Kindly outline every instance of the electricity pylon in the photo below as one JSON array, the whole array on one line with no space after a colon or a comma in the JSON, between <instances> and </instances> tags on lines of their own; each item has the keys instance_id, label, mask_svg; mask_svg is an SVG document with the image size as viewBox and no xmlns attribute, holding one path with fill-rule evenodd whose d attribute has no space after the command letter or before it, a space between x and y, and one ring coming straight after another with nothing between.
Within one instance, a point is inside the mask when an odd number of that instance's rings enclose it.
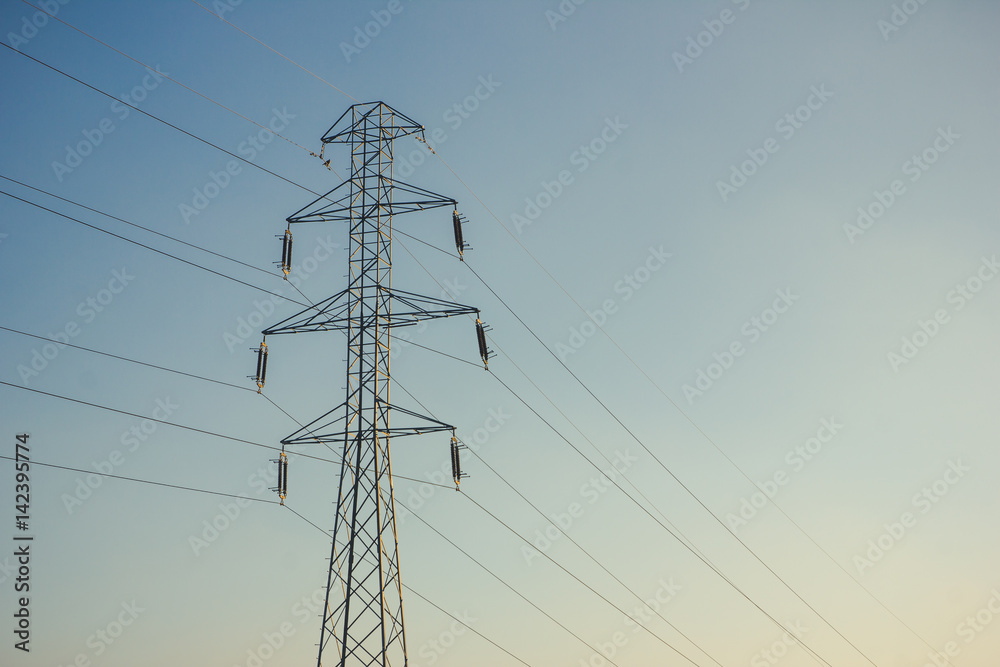
<instances>
[{"instance_id":1,"label":"electricity pylon","mask_svg":"<svg viewBox=\"0 0 1000 667\"><path fill-rule=\"evenodd\" d=\"M349 223L349 284L345 290L263 331L264 335L324 331L345 331L347 338L347 381L345 402L281 441L283 445L336 442L343 454L317 666L322 666L325 654L328 666L369 665L406 667L407 661L389 442L394 437L454 429L450 425L390 404L390 329L414 325L422 320L477 313L478 309L391 288L392 218L397 214L457 205L455 200L392 179L393 140L409 135L423 136L422 126L380 101L351 106L323 136L323 144L348 144L351 150L351 178L288 218L287 223L340 222ZM416 424L403 427L390 426L390 413L412 419ZM283 252L282 267L287 272L291 259Z\"/></svg>"}]
</instances>

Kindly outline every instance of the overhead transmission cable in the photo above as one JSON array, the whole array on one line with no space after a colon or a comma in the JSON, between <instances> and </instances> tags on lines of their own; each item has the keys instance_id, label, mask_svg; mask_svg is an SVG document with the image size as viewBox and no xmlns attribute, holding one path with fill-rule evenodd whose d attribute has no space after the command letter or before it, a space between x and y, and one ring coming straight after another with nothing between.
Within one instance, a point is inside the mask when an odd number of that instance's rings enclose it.
<instances>
[{"instance_id":1,"label":"overhead transmission cable","mask_svg":"<svg viewBox=\"0 0 1000 667\"><path fill-rule=\"evenodd\" d=\"M129 104L125 104L135 110L145 115L171 127L181 132L186 135L196 139L200 142L213 147L241 161L264 171L284 181L322 197L322 196L305 187L277 174L274 172L241 157L208 141L201 138L176 126L153 115ZM111 95L93 86L84 82L77 78L41 61L15 49L6 44L0 42L0 46L1 45L40 64L49 69L57 72L64 75L85 86L95 91L112 99L117 99ZM718 516L714 518L718 520ZM734 535L730 530L730 534ZM840 633L834 628L836 632Z\"/></svg>"},{"instance_id":2,"label":"overhead transmission cable","mask_svg":"<svg viewBox=\"0 0 1000 667\"><path fill-rule=\"evenodd\" d=\"M408 585L404 583L401 586L443 614L449 617L492 645L527 667L533 667L529 663L514 654L493 640L481 633L458 617L444 609ZM332 538L331 534L293 509L293 513L300 517L328 538Z\"/></svg>"},{"instance_id":3,"label":"overhead transmission cable","mask_svg":"<svg viewBox=\"0 0 1000 667\"><path fill-rule=\"evenodd\" d=\"M320 195L299 184L241 156L200 137L152 114L122 100L57 68L14 48L6 43L0 41L0 46L37 63L48 69L64 76L100 94L126 106L148 117L196 140L201 143L216 149L244 163L266 172L279 179L296 187L312 192L318 196Z\"/></svg>"},{"instance_id":4,"label":"overhead transmission cable","mask_svg":"<svg viewBox=\"0 0 1000 667\"><path fill-rule=\"evenodd\" d=\"M78 207L137 228L170 240L246 267L276 277L280 277L277 273L259 267L180 239L91 207L70 199L60 196L48 191L0 174L0 178Z\"/></svg>"},{"instance_id":5,"label":"overhead transmission cable","mask_svg":"<svg viewBox=\"0 0 1000 667\"><path fill-rule=\"evenodd\" d=\"M248 387L185 372L101 351L65 342L56 341L50 338L6 327L0 326L1 330L41 340L57 345L64 346L148 367L180 375L246 391L255 392L256 390Z\"/></svg>"},{"instance_id":6,"label":"overhead transmission cable","mask_svg":"<svg viewBox=\"0 0 1000 667\"><path fill-rule=\"evenodd\" d=\"M71 199L62 197L0 174L0 178L47 195L105 217L116 220L213 255L259 271L275 278L282 278L279 274L264 269L231 257L156 231L141 225L107 213L99 209L87 206ZM318 309L317 305L312 302L293 282L289 281L292 286L306 301L305 303L267 291L262 288L240 281L236 281L245 285L283 299L300 306ZM478 367L478 364L449 354L395 335L390 336L395 339L455 360ZM189 264L193 264L175 256L164 253L153 247L141 244L125 237L112 234L118 238L139 245L144 248L183 262ZM8 195L21 201L76 222L80 222L74 218L23 199ZM110 234L101 228L81 222L80 223L98 231ZM449 255L455 256L430 244L425 244ZM228 279L233 280L229 275L212 272ZM199 268L212 271L200 265L194 264ZM405 234L404 235L419 241L416 237ZM248 387L239 387L252 391L255 391ZM108 356L116 356L105 353L99 353ZM25 333L10 329L15 333ZM0 191L0 195L9 193Z\"/></svg>"},{"instance_id":7,"label":"overhead transmission cable","mask_svg":"<svg viewBox=\"0 0 1000 667\"><path fill-rule=\"evenodd\" d=\"M158 486L201 493L234 498L242 498L251 501L278 505L278 501L252 497L241 494L236 494L214 491L201 488L172 484L156 481L136 478L90 470L76 468L33 460L29 462L32 467L39 466L91 475ZM16 461L15 457L0 455L0 459Z\"/></svg>"},{"instance_id":8,"label":"overhead transmission cable","mask_svg":"<svg viewBox=\"0 0 1000 667\"><path fill-rule=\"evenodd\" d=\"M424 596L406 584L401 584L403 588L407 589L408 591L436 609L443 614L451 618L478 636L520 663L528 667L532 667L529 663L517 656L494 641L482 634L453 614L447 611Z\"/></svg>"},{"instance_id":9,"label":"overhead transmission cable","mask_svg":"<svg viewBox=\"0 0 1000 667\"><path fill-rule=\"evenodd\" d=\"M592 646L575 632L559 621L532 601L476 558L463 549L411 509L408 507L408 512L429 529L475 564L522 600L526 602L585 646L596 653L603 655L596 647ZM604 658L611 664L620 667L610 658Z\"/></svg>"},{"instance_id":10,"label":"overhead transmission cable","mask_svg":"<svg viewBox=\"0 0 1000 667\"><path fill-rule=\"evenodd\" d=\"M709 508L701 498L668 467L589 387L558 357L496 292L488 284L484 282L475 269L466 262L469 269L500 302L559 363L576 381L622 428L657 464L729 534L790 592L820 618L870 664L877 667L875 662L851 640L829 621L809 602L803 597L780 575L769 565L730 527Z\"/></svg>"},{"instance_id":11,"label":"overhead transmission cable","mask_svg":"<svg viewBox=\"0 0 1000 667\"><path fill-rule=\"evenodd\" d=\"M189 426L107 406L19 385L4 381L0 381L0 385L20 390L38 394L111 412L154 422L181 429L266 449L274 451L281 451L277 447L204 429ZM298 453L297 456L327 463L339 464L340 462L316 456Z\"/></svg>"},{"instance_id":12,"label":"overhead transmission cable","mask_svg":"<svg viewBox=\"0 0 1000 667\"><path fill-rule=\"evenodd\" d=\"M357 103L360 103L360 101L338 87L279 52L268 45L229 21L222 16L216 14L195 0L190 0L210 14L223 21L243 34L259 44L320 81Z\"/></svg>"},{"instance_id":13,"label":"overhead transmission cable","mask_svg":"<svg viewBox=\"0 0 1000 667\"><path fill-rule=\"evenodd\" d=\"M0 194L61 217L89 228L119 239L210 273L272 296L291 301L299 305L305 305L281 295L239 279L163 251L81 220L4 191L0 189Z\"/></svg>"},{"instance_id":14,"label":"overhead transmission cable","mask_svg":"<svg viewBox=\"0 0 1000 667\"><path fill-rule=\"evenodd\" d=\"M778 627L785 630L780 621L764 609L733 581L727 576L685 536L664 517L664 522L659 519L647 508L640 503L615 480L609 477L567 438L538 413L538 411L509 387L497 374L491 372L492 376L575 451L579 455L593 467L676 540L693 554ZM793 636L793 639L821 664L831 665L811 648L803 639ZM531 383L545 396L538 386L533 382ZM431 273L431 279L438 281ZM525 372L518 367L522 375ZM551 399L546 396L547 400L552 403ZM504 354L506 358L510 359L509 355ZM404 250L408 251L402 243Z\"/></svg>"},{"instance_id":15,"label":"overhead transmission cable","mask_svg":"<svg viewBox=\"0 0 1000 667\"><path fill-rule=\"evenodd\" d=\"M556 528L582 553L647 608L717 665L722 666L707 650L691 638L657 610L651 607L630 587L560 527ZM509 525L465 492L463 496L526 544L582 585L620 612L628 616L627 612L623 610L544 552L538 549ZM472 453L497 477L547 522L551 522L543 511L528 499L505 478L484 460L480 455L469 448ZM692 664L697 664L690 658L633 618L638 626L666 645ZM397 381L397 386L409 396L432 417L438 418L410 392Z\"/></svg>"},{"instance_id":16,"label":"overhead transmission cable","mask_svg":"<svg viewBox=\"0 0 1000 667\"><path fill-rule=\"evenodd\" d=\"M617 342L605 329L597 327L628 360L691 425L737 470L758 490L760 490L755 481L723 450L714 441L663 389ZM780 507L776 505L778 510L833 563L853 580L878 604L928 647L933 648L930 644L850 573L821 545ZM432 149L444 165L489 213L511 237L585 315L586 310L512 233L476 193L438 153ZM190 0L197 5L284 59L354 101L359 101L341 89L229 21L213 12L194 0ZM453 254L438 248L430 246L449 255Z\"/></svg>"},{"instance_id":17,"label":"overhead transmission cable","mask_svg":"<svg viewBox=\"0 0 1000 667\"><path fill-rule=\"evenodd\" d=\"M269 132L315 157L321 157L314 152L274 130L246 116L202 93L188 86L167 74L135 58L104 41L64 20L27 0L21 0L27 5L83 35L93 40L150 71L178 85L200 97L262 129Z\"/></svg>"}]
</instances>

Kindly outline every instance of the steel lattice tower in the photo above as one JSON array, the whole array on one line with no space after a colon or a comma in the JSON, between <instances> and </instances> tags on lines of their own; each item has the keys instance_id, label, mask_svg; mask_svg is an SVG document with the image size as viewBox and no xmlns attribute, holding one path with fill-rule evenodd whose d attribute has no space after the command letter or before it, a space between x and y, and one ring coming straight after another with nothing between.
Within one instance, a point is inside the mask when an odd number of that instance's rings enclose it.
<instances>
[{"instance_id":1,"label":"steel lattice tower","mask_svg":"<svg viewBox=\"0 0 1000 667\"><path fill-rule=\"evenodd\" d=\"M454 429L449 425L390 404L390 329L415 324L424 319L478 313L476 309L391 288L391 251L393 215L456 205L454 200L392 179L393 140L409 135L423 136L423 127L380 101L351 106L322 138L324 144L349 144L351 156L351 178L288 218L288 223L345 222L349 225L349 285L344 290L264 331L264 335L318 331L343 331L347 337L347 381L345 402L284 439L281 444L338 443L343 455L317 664L351 665L406 666L407 660L389 441L393 437ZM416 426L390 427L391 413L416 421Z\"/></svg>"}]
</instances>

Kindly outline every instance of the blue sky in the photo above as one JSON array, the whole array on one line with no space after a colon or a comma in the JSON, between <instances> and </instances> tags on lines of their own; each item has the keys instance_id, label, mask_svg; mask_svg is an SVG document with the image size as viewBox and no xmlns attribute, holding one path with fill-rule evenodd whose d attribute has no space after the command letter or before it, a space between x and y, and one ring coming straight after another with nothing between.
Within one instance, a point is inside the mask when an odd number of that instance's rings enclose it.
<instances>
[{"instance_id":1,"label":"blue sky","mask_svg":"<svg viewBox=\"0 0 1000 667\"><path fill-rule=\"evenodd\" d=\"M396 144L397 176L457 200L465 217L468 266L403 236L395 239L393 286L476 305L492 327L492 374L410 345L393 350L394 403L421 410L402 388L479 449L467 461L462 491L537 546L535 551L454 490L396 480L403 582L530 665L691 665L624 617L640 603L568 538L660 612L647 627L699 665L821 664L650 517L664 518L746 595L832 665L922 666L944 650L962 667L993 666L1000 642L995 442L998 302L996 205L998 8L989 2L525 2L205 3L306 71L190 2L52 1L55 16L177 81L164 78L22 2L2 1L3 53L1 175L272 272L271 277L3 180L1 190L289 298L301 299L274 269L286 217L343 179L347 152L326 150L334 174L313 157L324 131L355 101L383 100L424 125L441 159L407 138ZM2 661L18 665L286 665L314 661L319 625L310 597L324 584L329 538L273 501L269 450L148 421L148 416L271 446L299 427L262 396L1 331L0 419L4 456L25 431L37 461L246 496L242 501L40 467L31 470L31 653L13 649L14 468L3 460ZM6 286L0 326L52 338L63 332L74 344L250 388L259 330L300 310L294 305L4 196L0 198L0 277ZM333 334L271 339L267 397L303 423L342 400L344 339ZM403 598L412 665L520 664L413 594ZM294 238L299 289L314 302L344 288L346 230L335 225L300 225ZM308 520L330 529L337 471L331 463L301 457L292 460L288 504ZM430 435L395 445L394 473L428 482L446 479L447 437ZM411 340L477 362L471 322L433 321ZM447 250L453 245L444 209L397 218L396 229ZM38 59L286 179L254 168L24 57ZM408 507L583 640L560 628L411 516ZM29 389L112 407L139 417L67 402ZM609 600L608 604L539 554L541 550ZM531 334L468 268L472 267L531 329ZM632 495L601 481L597 467ZM551 518L544 521L507 483ZM252 122L281 129L273 140Z\"/></svg>"}]
</instances>

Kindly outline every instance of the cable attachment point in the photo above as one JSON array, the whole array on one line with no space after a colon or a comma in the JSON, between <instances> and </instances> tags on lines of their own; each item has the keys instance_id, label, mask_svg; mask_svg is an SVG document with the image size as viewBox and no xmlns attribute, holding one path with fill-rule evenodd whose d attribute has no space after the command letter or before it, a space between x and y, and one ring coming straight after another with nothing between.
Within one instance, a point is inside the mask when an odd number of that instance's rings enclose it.
<instances>
[{"instance_id":1,"label":"cable attachment point","mask_svg":"<svg viewBox=\"0 0 1000 667\"><path fill-rule=\"evenodd\" d=\"M425 145L432 154L436 155L436 152L432 146L428 143L424 137L418 135L414 135L417 141L424 143Z\"/></svg>"},{"instance_id":2,"label":"cable attachment point","mask_svg":"<svg viewBox=\"0 0 1000 667\"><path fill-rule=\"evenodd\" d=\"M461 471L461 462L460 451L467 448L464 444L460 444L453 431L450 448L451 456L453 477L457 491L459 490L460 480L469 476Z\"/></svg>"},{"instance_id":3,"label":"cable attachment point","mask_svg":"<svg viewBox=\"0 0 1000 667\"><path fill-rule=\"evenodd\" d=\"M495 352L488 348L485 333L493 329L489 325L485 325L479 318L477 312L476 329L477 337L480 355L484 363L484 369L488 371L488 360L495 356Z\"/></svg>"},{"instance_id":4,"label":"cable attachment point","mask_svg":"<svg viewBox=\"0 0 1000 667\"><path fill-rule=\"evenodd\" d=\"M288 464L288 460L283 447L278 459L271 459L271 462L277 463L278 467L278 477L277 486L270 489L278 494L282 507L287 494Z\"/></svg>"},{"instance_id":5,"label":"cable attachment point","mask_svg":"<svg viewBox=\"0 0 1000 667\"><path fill-rule=\"evenodd\" d=\"M329 159L323 161L326 144L324 143L319 154L309 151L310 156L320 159L322 163L327 169L332 171L332 167L330 166L331 160Z\"/></svg>"},{"instance_id":6,"label":"cable attachment point","mask_svg":"<svg viewBox=\"0 0 1000 667\"><path fill-rule=\"evenodd\" d=\"M469 249L473 249L470 245L464 241L464 237L462 227L463 224L467 223L467 219L458 213L456 208L453 212L453 227L456 247L459 255L460 261L464 261L463 251Z\"/></svg>"},{"instance_id":7,"label":"cable attachment point","mask_svg":"<svg viewBox=\"0 0 1000 667\"><path fill-rule=\"evenodd\" d=\"M283 272L286 281L291 270L292 246L292 236L289 225L284 234L276 236L276 238L282 238L282 253L280 262L274 263L279 266Z\"/></svg>"},{"instance_id":8,"label":"cable attachment point","mask_svg":"<svg viewBox=\"0 0 1000 667\"><path fill-rule=\"evenodd\" d=\"M248 377L254 380L258 387L258 393L260 393L265 383L268 350L267 349L266 343L263 339L259 348L249 348L258 354L256 375Z\"/></svg>"}]
</instances>

